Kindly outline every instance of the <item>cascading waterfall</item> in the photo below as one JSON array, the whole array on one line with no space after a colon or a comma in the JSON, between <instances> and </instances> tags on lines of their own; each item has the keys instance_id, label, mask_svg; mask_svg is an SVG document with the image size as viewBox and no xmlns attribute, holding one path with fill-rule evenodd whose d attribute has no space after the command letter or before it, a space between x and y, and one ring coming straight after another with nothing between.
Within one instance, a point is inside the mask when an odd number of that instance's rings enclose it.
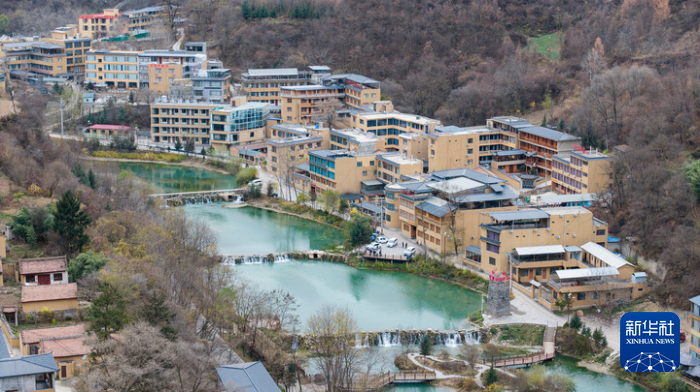
<instances>
[{"instance_id":1,"label":"cascading waterfall","mask_svg":"<svg viewBox=\"0 0 700 392\"><path fill-rule=\"evenodd\" d=\"M402 345L401 340L401 334L393 332L385 332L376 334L376 345L380 347L393 347Z\"/></svg>"},{"instance_id":2,"label":"cascading waterfall","mask_svg":"<svg viewBox=\"0 0 700 392\"><path fill-rule=\"evenodd\" d=\"M471 345L480 344L481 338L481 332L476 330L462 332L436 332L425 331L403 332L399 331L389 332L367 333L359 333L355 335L355 348L366 348L371 346L384 347L411 346L418 346L423 338L427 335L432 337L434 345L450 347L459 347L463 345Z\"/></svg>"},{"instance_id":3,"label":"cascading waterfall","mask_svg":"<svg viewBox=\"0 0 700 392\"><path fill-rule=\"evenodd\" d=\"M477 330L475 331L466 331L464 334L464 344L469 345L473 345L480 344L481 338L481 332Z\"/></svg>"},{"instance_id":4,"label":"cascading waterfall","mask_svg":"<svg viewBox=\"0 0 700 392\"><path fill-rule=\"evenodd\" d=\"M223 264L251 264L274 263L283 263L288 262L293 260L287 253L270 256L272 255L262 256L255 255L245 256L223 256Z\"/></svg>"},{"instance_id":5,"label":"cascading waterfall","mask_svg":"<svg viewBox=\"0 0 700 392\"><path fill-rule=\"evenodd\" d=\"M458 332L456 333L444 333L436 335L435 340L435 345L442 345L450 347L457 347L462 345L462 335Z\"/></svg>"},{"instance_id":6,"label":"cascading waterfall","mask_svg":"<svg viewBox=\"0 0 700 392\"><path fill-rule=\"evenodd\" d=\"M277 263L289 262L291 260L288 254L282 254L278 255L275 255L274 258L274 262Z\"/></svg>"},{"instance_id":7,"label":"cascading waterfall","mask_svg":"<svg viewBox=\"0 0 700 392\"><path fill-rule=\"evenodd\" d=\"M368 348L370 347L369 340L369 335L364 335L364 340L363 338L360 334L356 334L355 337L355 348L361 349L362 348Z\"/></svg>"}]
</instances>

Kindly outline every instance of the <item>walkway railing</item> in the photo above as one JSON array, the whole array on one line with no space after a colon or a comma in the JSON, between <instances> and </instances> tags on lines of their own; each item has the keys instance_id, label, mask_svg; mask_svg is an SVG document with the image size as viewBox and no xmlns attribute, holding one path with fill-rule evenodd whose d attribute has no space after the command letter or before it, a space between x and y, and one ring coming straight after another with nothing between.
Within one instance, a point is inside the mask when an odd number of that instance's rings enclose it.
<instances>
[{"instance_id":1,"label":"walkway railing","mask_svg":"<svg viewBox=\"0 0 700 392\"><path fill-rule=\"evenodd\" d=\"M402 255L392 255L373 253L369 251L365 250L361 253L364 258L378 261L400 261L405 262L409 260L409 259Z\"/></svg>"},{"instance_id":2,"label":"walkway railing","mask_svg":"<svg viewBox=\"0 0 700 392\"><path fill-rule=\"evenodd\" d=\"M556 327L546 327L544 332L543 341L543 350L531 353L514 356L509 356L494 358L490 360L481 360L485 364L493 364L494 367L525 366L549 360L554 358L556 354L554 345L556 334Z\"/></svg>"},{"instance_id":3,"label":"walkway railing","mask_svg":"<svg viewBox=\"0 0 700 392\"><path fill-rule=\"evenodd\" d=\"M345 391L374 391L383 389L387 385L395 382L408 383L419 383L436 380L437 376L435 372L427 371L414 370L412 371L404 371L396 373L389 371L366 383L353 383L352 385L340 388Z\"/></svg>"}]
</instances>

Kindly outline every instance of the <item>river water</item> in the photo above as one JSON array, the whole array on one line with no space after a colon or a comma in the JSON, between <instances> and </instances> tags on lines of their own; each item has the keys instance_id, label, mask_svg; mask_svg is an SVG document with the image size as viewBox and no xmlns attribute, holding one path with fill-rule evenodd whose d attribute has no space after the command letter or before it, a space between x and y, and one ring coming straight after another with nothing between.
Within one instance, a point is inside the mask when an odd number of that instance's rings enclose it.
<instances>
[{"instance_id":1,"label":"river water","mask_svg":"<svg viewBox=\"0 0 700 392\"><path fill-rule=\"evenodd\" d=\"M400 328L417 328L450 329L467 327L466 316L480 307L480 294L448 283L406 274L354 269L343 264L304 260L283 263L243 265L232 266L239 275L269 289L280 288L294 295L300 306L298 311L302 324L318 307L328 303L348 307L353 313L361 330L376 330ZM217 237L220 254L226 255L265 255L269 253L296 250L329 249L342 243L345 234L331 227L290 216L249 207L234 209L224 208L221 203L183 206L188 217L208 222ZM235 188L236 184L234 177L207 170L179 166L144 163L111 163L99 162L92 165L95 169L116 172L127 170L154 186L155 190L162 193ZM644 389L609 375L599 374L577 366L575 359L561 356L547 366L548 371L566 375L574 381L577 392L596 392L612 390L619 392L638 392ZM389 387L390 392L447 392L452 390L428 385ZM404 350L397 347L376 350Z\"/></svg>"}]
</instances>

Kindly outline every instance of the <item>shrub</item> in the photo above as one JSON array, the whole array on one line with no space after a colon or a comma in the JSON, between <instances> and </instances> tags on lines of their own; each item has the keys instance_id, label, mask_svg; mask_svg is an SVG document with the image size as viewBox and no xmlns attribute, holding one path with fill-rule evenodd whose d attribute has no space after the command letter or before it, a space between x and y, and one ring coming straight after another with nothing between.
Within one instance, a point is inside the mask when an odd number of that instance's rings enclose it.
<instances>
[{"instance_id":1,"label":"shrub","mask_svg":"<svg viewBox=\"0 0 700 392\"><path fill-rule=\"evenodd\" d=\"M485 386L489 386L496 383L498 380L498 375L496 371L493 366L492 364L490 368L486 373L485 378Z\"/></svg>"},{"instance_id":2,"label":"shrub","mask_svg":"<svg viewBox=\"0 0 700 392\"><path fill-rule=\"evenodd\" d=\"M574 314L569 323L569 327L574 329L579 330L583 325L583 323L578 315L579 314Z\"/></svg>"},{"instance_id":3,"label":"shrub","mask_svg":"<svg viewBox=\"0 0 700 392\"><path fill-rule=\"evenodd\" d=\"M247 184L256 179L257 177L257 170L253 167L247 167L247 168L240 170L240 172L236 175L236 179L237 183L242 185Z\"/></svg>"},{"instance_id":4,"label":"shrub","mask_svg":"<svg viewBox=\"0 0 700 392\"><path fill-rule=\"evenodd\" d=\"M419 344L419 346L420 354L425 356L430 354L432 350L432 343L430 338L427 334L422 337L422 338Z\"/></svg>"}]
</instances>

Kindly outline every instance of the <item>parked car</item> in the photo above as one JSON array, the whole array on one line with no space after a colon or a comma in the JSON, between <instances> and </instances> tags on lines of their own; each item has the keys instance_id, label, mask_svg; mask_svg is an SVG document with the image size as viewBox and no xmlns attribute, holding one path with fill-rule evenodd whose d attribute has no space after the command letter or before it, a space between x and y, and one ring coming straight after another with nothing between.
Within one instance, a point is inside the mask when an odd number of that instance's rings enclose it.
<instances>
[{"instance_id":1,"label":"parked car","mask_svg":"<svg viewBox=\"0 0 700 392\"><path fill-rule=\"evenodd\" d=\"M681 330L680 333L680 340L681 342L685 342L686 340L686 332L683 330Z\"/></svg>"},{"instance_id":2,"label":"parked car","mask_svg":"<svg viewBox=\"0 0 700 392\"><path fill-rule=\"evenodd\" d=\"M375 241L377 237L377 234L373 233L371 236L371 241Z\"/></svg>"},{"instance_id":3,"label":"parked car","mask_svg":"<svg viewBox=\"0 0 700 392\"><path fill-rule=\"evenodd\" d=\"M372 243L367 245L366 248L366 250L377 250L381 249L381 244L377 242L372 242Z\"/></svg>"},{"instance_id":4,"label":"parked car","mask_svg":"<svg viewBox=\"0 0 700 392\"><path fill-rule=\"evenodd\" d=\"M251 186L262 186L263 183L262 180L258 179L254 179L256 180L252 180L249 184Z\"/></svg>"},{"instance_id":5,"label":"parked car","mask_svg":"<svg viewBox=\"0 0 700 392\"><path fill-rule=\"evenodd\" d=\"M397 238L392 238L388 240L387 245L390 248L396 247L398 242Z\"/></svg>"},{"instance_id":6,"label":"parked car","mask_svg":"<svg viewBox=\"0 0 700 392\"><path fill-rule=\"evenodd\" d=\"M403 255L404 257L408 258L412 257L415 253L416 251L415 247L409 247L404 250Z\"/></svg>"},{"instance_id":7,"label":"parked car","mask_svg":"<svg viewBox=\"0 0 700 392\"><path fill-rule=\"evenodd\" d=\"M378 237L376 240L376 242L379 242L380 244L384 244L388 243L388 239L387 239L384 237Z\"/></svg>"}]
</instances>

